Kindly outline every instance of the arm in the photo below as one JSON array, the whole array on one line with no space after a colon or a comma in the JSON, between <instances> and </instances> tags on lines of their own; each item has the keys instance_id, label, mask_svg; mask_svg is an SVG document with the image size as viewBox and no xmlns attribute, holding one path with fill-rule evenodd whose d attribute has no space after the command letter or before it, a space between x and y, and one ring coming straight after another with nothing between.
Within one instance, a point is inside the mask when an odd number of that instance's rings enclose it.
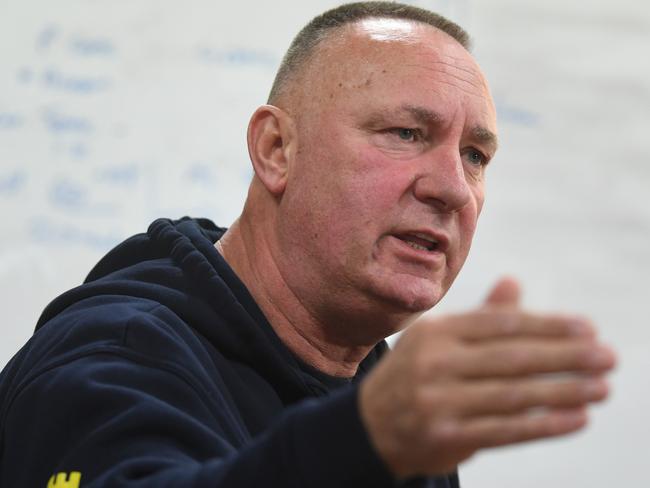
<instances>
[{"instance_id":1,"label":"arm","mask_svg":"<svg viewBox=\"0 0 650 488\"><path fill-rule=\"evenodd\" d=\"M5 425L5 448L0 479L2 486L46 486L48 479L55 473L77 471L81 473L81 486L196 487L323 486L392 486L394 481L370 446L357 413L355 388L347 389L323 400L304 402L289 410L274 427L256 439L247 439L230 419L227 405L218 398L209 399L183 376L117 350L90 354L44 372L30 382L13 401Z\"/></svg>"}]
</instances>

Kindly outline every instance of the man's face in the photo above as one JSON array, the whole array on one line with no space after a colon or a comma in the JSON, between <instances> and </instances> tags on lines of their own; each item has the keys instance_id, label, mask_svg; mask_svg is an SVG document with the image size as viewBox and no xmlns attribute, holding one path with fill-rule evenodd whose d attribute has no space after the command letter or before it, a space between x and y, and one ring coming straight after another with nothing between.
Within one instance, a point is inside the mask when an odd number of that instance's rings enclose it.
<instances>
[{"instance_id":1,"label":"man's face","mask_svg":"<svg viewBox=\"0 0 650 488\"><path fill-rule=\"evenodd\" d=\"M484 198L484 165L495 153L496 115L487 84L472 57L455 40L429 26L399 20L371 19L346 27L342 36L323 45L298 83L300 94L286 107L296 121L298 150L289 168L287 186L280 204L280 245L289 250L290 285L299 296L314 297L316 306L349 309L383 306L407 314L423 311L437 303L449 288L466 259Z\"/></svg>"}]
</instances>

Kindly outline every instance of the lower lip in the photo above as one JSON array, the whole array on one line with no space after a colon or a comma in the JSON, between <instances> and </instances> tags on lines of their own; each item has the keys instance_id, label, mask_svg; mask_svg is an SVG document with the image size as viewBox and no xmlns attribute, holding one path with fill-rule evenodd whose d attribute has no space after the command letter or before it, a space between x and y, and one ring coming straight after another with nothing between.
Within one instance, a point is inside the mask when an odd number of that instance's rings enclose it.
<instances>
[{"instance_id":1,"label":"lower lip","mask_svg":"<svg viewBox=\"0 0 650 488\"><path fill-rule=\"evenodd\" d=\"M445 255L442 251L436 250L431 251L427 250L416 249L412 247L404 241L394 236L390 236L390 240L395 243L396 250L402 258L405 258L411 261L422 262L435 265L440 264L444 261Z\"/></svg>"}]
</instances>

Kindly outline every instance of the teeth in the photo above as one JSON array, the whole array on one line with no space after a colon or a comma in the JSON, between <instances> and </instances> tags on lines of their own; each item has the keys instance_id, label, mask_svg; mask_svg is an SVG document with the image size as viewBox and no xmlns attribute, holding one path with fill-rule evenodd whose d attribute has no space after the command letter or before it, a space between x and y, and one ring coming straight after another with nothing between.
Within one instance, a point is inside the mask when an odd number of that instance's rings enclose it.
<instances>
[{"instance_id":1,"label":"teeth","mask_svg":"<svg viewBox=\"0 0 650 488\"><path fill-rule=\"evenodd\" d=\"M426 240L435 244L437 244L437 240L434 239L425 234L419 233L413 233L413 235L419 238Z\"/></svg>"},{"instance_id":2,"label":"teeth","mask_svg":"<svg viewBox=\"0 0 650 488\"><path fill-rule=\"evenodd\" d=\"M403 241L411 247L417 250L420 250L427 251L429 250L425 247L410 241Z\"/></svg>"}]
</instances>

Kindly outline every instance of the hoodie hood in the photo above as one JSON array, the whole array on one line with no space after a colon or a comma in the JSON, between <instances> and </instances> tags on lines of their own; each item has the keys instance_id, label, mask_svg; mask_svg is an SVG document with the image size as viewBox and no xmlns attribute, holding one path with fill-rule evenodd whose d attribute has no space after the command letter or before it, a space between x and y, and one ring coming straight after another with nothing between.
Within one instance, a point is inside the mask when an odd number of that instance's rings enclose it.
<instances>
[{"instance_id":1,"label":"hoodie hood","mask_svg":"<svg viewBox=\"0 0 650 488\"><path fill-rule=\"evenodd\" d=\"M85 299L102 295L122 295L152 300L166 307L179 317L229 359L250 365L276 388L285 403L289 404L308 396L324 395L336 385L347 383L347 379L331 377L306 365L285 346L276 334L246 288L213 245L227 230L206 219L191 219L187 217L179 220L158 219L149 226L147 233L133 236L110 251L92 270L82 285L67 292L56 299L45 309L36 326L37 330L69 307ZM364 375L388 348L382 340L360 365L355 381Z\"/></svg>"}]
</instances>

